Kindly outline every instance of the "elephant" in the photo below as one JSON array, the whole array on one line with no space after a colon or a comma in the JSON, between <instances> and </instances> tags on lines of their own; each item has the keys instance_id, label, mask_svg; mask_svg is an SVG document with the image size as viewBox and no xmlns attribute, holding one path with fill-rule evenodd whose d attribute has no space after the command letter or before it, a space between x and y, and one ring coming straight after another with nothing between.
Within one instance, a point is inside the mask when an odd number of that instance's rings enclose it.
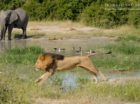
<instances>
[{"instance_id":1,"label":"elephant","mask_svg":"<svg viewBox=\"0 0 140 104\"><path fill-rule=\"evenodd\" d=\"M25 11L21 8L18 8L14 10L9 10L3 11L3 9L0 13L0 40L5 40L5 35L8 28L8 40L11 40L11 35L13 28L17 28L22 29L23 33L22 38L27 38L26 31L26 30L28 23L29 17Z\"/></svg>"}]
</instances>

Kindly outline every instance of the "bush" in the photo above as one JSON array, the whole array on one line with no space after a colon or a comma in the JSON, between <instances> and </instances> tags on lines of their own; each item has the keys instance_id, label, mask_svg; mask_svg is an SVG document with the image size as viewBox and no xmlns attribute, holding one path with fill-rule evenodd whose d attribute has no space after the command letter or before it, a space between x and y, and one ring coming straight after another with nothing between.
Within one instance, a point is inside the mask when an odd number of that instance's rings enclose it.
<instances>
[{"instance_id":1,"label":"bush","mask_svg":"<svg viewBox=\"0 0 140 104\"><path fill-rule=\"evenodd\" d=\"M127 14L128 14L128 10L119 10L119 8L113 7L109 6L111 7L108 7L109 11L108 9L107 11L106 4L111 5L116 4L114 5L118 5L125 2L126 4L126 1L122 0L122 2L115 2L117 1L111 2L112 1L104 2L95 2L91 4L91 5L86 8L85 8L80 17L81 17L81 19L84 23L100 27L103 27L110 28L115 26L118 25L126 24L128 19Z\"/></svg>"},{"instance_id":2,"label":"bush","mask_svg":"<svg viewBox=\"0 0 140 104\"><path fill-rule=\"evenodd\" d=\"M5 0L1 0L4 2L0 2L0 9L6 9L11 8L9 9L14 9L18 7L22 7L27 11L29 15L31 20L64 20L81 21L86 24L89 25L94 25L94 26L110 28L121 25L127 24L133 25L137 27L139 27L140 21L139 17L140 13L138 9L140 8L135 5L139 3L137 0L114 0L116 1L108 0L52 0L54 1L48 0Z\"/></svg>"},{"instance_id":3,"label":"bush","mask_svg":"<svg viewBox=\"0 0 140 104\"><path fill-rule=\"evenodd\" d=\"M128 17L129 21L128 19L128 24L135 26L136 28L140 27L140 20L139 15L140 17L140 11L130 11L129 14L129 19Z\"/></svg>"}]
</instances>

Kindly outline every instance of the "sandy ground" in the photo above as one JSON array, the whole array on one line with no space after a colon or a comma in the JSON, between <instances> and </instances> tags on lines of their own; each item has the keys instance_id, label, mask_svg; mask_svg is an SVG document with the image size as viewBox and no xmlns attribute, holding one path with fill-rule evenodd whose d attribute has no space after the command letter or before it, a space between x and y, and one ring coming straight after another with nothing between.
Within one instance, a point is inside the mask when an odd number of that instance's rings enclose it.
<instances>
[{"instance_id":1,"label":"sandy ground","mask_svg":"<svg viewBox=\"0 0 140 104\"><path fill-rule=\"evenodd\" d=\"M49 24L51 23L41 23L43 22L39 23L31 23L33 22L29 23L28 28L27 30L30 31L42 32L47 33L66 33L74 31L79 32L92 32L96 30L100 30L99 29L92 27L84 26L79 24L79 25L71 23L72 22L60 23L59 22L57 23L58 22L54 23Z\"/></svg>"},{"instance_id":2,"label":"sandy ground","mask_svg":"<svg viewBox=\"0 0 140 104\"><path fill-rule=\"evenodd\" d=\"M40 32L55 33L59 33L57 32L62 33L64 33L73 31L82 32L91 32L97 30L97 29L90 27L79 27L81 28L75 27L68 27L54 26L30 26L28 29L28 31L33 31L31 30L35 31Z\"/></svg>"},{"instance_id":3,"label":"sandy ground","mask_svg":"<svg viewBox=\"0 0 140 104\"><path fill-rule=\"evenodd\" d=\"M82 35L86 35L89 36L87 35L94 36L104 36L113 37L111 36L115 37L122 36L123 33L124 35L124 36L128 34L129 35L128 33L134 34L133 33L139 34L139 33L138 29L136 29L130 26L124 26L112 29L108 29L98 28L90 26L86 26L82 24L73 22L65 21L63 22L29 22L28 29L27 27L27 32L31 32L42 33L47 35L52 34L57 34L61 35L62 34L66 36L67 34L68 36L68 34L73 36L73 34L75 35L77 34L81 36L82 38Z\"/></svg>"},{"instance_id":4,"label":"sandy ground","mask_svg":"<svg viewBox=\"0 0 140 104\"><path fill-rule=\"evenodd\" d=\"M102 31L101 29L93 27L88 26L84 26L80 24L76 25L78 24L72 23L50 23L34 22L29 22L27 29L27 36L30 37L34 38L38 37L36 38L41 38L46 37L50 39L48 40L56 40L61 39L61 40L65 38L82 38L86 37L87 38L97 34L97 33ZM13 31L17 34L21 34L22 33L21 29L15 29L14 27Z\"/></svg>"}]
</instances>

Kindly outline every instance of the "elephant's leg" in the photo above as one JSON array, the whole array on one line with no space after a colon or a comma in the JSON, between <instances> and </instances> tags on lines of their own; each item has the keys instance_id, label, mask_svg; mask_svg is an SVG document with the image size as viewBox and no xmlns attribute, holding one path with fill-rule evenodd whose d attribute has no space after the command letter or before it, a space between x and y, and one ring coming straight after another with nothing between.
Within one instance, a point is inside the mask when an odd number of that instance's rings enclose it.
<instances>
[{"instance_id":1,"label":"elephant's leg","mask_svg":"<svg viewBox=\"0 0 140 104\"><path fill-rule=\"evenodd\" d=\"M7 25L6 27L3 34L3 38L5 41L5 36L7 29Z\"/></svg>"},{"instance_id":2,"label":"elephant's leg","mask_svg":"<svg viewBox=\"0 0 140 104\"><path fill-rule=\"evenodd\" d=\"M27 37L26 33L26 29L24 28L22 28L23 34L23 38L26 39Z\"/></svg>"},{"instance_id":3,"label":"elephant's leg","mask_svg":"<svg viewBox=\"0 0 140 104\"><path fill-rule=\"evenodd\" d=\"M3 34L1 32L0 40L4 39L3 38Z\"/></svg>"},{"instance_id":4,"label":"elephant's leg","mask_svg":"<svg viewBox=\"0 0 140 104\"><path fill-rule=\"evenodd\" d=\"M1 32L0 40L5 40L5 36L7 28L6 26Z\"/></svg>"},{"instance_id":5,"label":"elephant's leg","mask_svg":"<svg viewBox=\"0 0 140 104\"><path fill-rule=\"evenodd\" d=\"M11 26L9 26L8 29L8 40L11 40L11 35L13 27Z\"/></svg>"},{"instance_id":6,"label":"elephant's leg","mask_svg":"<svg viewBox=\"0 0 140 104\"><path fill-rule=\"evenodd\" d=\"M4 39L3 38L3 34L1 30L0 36L0 40Z\"/></svg>"},{"instance_id":7,"label":"elephant's leg","mask_svg":"<svg viewBox=\"0 0 140 104\"><path fill-rule=\"evenodd\" d=\"M2 31L1 35L0 40L5 40L4 36L4 32Z\"/></svg>"}]
</instances>

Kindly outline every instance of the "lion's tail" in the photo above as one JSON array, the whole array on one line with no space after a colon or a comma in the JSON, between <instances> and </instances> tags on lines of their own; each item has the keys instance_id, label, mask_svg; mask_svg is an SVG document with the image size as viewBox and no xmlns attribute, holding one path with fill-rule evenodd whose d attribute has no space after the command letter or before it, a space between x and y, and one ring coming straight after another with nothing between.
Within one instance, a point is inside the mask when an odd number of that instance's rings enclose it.
<instances>
[{"instance_id":1,"label":"lion's tail","mask_svg":"<svg viewBox=\"0 0 140 104\"><path fill-rule=\"evenodd\" d=\"M95 52L88 55L87 54L88 57L93 56L98 54L102 54L100 55L105 54L112 54L112 51L109 51L105 53L97 53Z\"/></svg>"},{"instance_id":2,"label":"lion's tail","mask_svg":"<svg viewBox=\"0 0 140 104\"><path fill-rule=\"evenodd\" d=\"M86 56L88 56L88 57L96 55L98 53L92 53Z\"/></svg>"}]
</instances>

